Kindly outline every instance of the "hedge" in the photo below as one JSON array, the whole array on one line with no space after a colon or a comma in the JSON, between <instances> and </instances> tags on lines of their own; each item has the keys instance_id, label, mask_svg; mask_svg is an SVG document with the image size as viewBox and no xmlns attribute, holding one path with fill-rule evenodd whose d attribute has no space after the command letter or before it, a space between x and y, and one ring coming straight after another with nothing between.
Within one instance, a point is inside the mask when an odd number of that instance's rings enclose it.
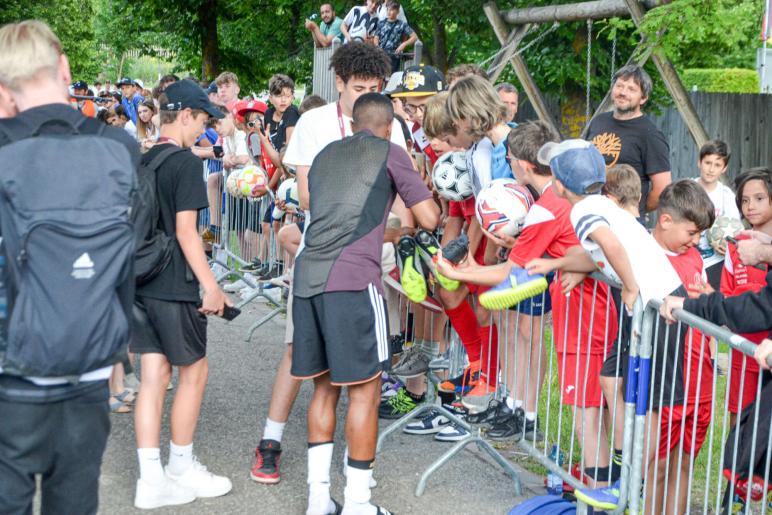
<instances>
[{"instance_id":1,"label":"hedge","mask_svg":"<svg viewBox=\"0 0 772 515\"><path fill-rule=\"evenodd\" d=\"M699 91L718 93L760 93L760 84L758 74L755 70L750 69L728 68L726 69L687 69L682 71L681 76L682 81L686 89L690 91L695 89Z\"/></svg>"}]
</instances>

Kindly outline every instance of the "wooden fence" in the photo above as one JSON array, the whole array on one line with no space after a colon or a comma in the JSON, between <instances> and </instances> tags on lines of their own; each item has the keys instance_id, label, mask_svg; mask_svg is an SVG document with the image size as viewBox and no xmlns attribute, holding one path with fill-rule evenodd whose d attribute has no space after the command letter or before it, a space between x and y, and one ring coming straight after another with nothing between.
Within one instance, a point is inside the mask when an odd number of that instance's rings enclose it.
<instances>
[{"instance_id":1,"label":"wooden fence","mask_svg":"<svg viewBox=\"0 0 772 515\"><path fill-rule=\"evenodd\" d=\"M732 154L727 179L732 179L743 169L756 166L765 166L772 167L772 95L691 92L690 96L709 136L726 141L730 146ZM674 179L679 178L694 177L698 175L696 165L699 151L675 107L669 107L660 114L652 116L654 122L663 132L669 141L671 166ZM525 101L519 110L516 120L521 121L537 118L534 109ZM561 119L559 101L553 98L546 98L547 106L557 121Z\"/></svg>"}]
</instances>

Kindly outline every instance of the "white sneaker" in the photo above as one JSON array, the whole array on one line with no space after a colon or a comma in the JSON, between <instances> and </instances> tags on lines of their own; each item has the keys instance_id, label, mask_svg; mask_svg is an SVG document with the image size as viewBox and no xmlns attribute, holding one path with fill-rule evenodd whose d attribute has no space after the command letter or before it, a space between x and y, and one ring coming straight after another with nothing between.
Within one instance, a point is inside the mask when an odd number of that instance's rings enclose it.
<instances>
[{"instance_id":1,"label":"white sneaker","mask_svg":"<svg viewBox=\"0 0 772 515\"><path fill-rule=\"evenodd\" d=\"M165 477L162 482L155 484L139 479L137 480L134 504L135 507L141 509L153 509L165 506L178 505L186 504L192 502L197 498L193 491L178 484Z\"/></svg>"},{"instance_id":2,"label":"white sneaker","mask_svg":"<svg viewBox=\"0 0 772 515\"><path fill-rule=\"evenodd\" d=\"M226 273L230 271L225 267L220 264L215 262L210 265L210 268L214 276L217 277Z\"/></svg>"},{"instance_id":3,"label":"white sneaker","mask_svg":"<svg viewBox=\"0 0 772 515\"><path fill-rule=\"evenodd\" d=\"M239 294L242 299L245 299L250 296L257 291L257 288L253 288L249 286L246 286L239 291Z\"/></svg>"},{"instance_id":4,"label":"white sneaker","mask_svg":"<svg viewBox=\"0 0 772 515\"><path fill-rule=\"evenodd\" d=\"M216 497L224 495L231 491L232 487L231 481L226 477L222 476L218 476L208 471L206 467L200 463L194 455L192 464L186 471L180 475L175 475L170 472L168 466L165 469L167 478L178 485L192 491L196 497L200 498L207 497Z\"/></svg>"},{"instance_id":5,"label":"white sneaker","mask_svg":"<svg viewBox=\"0 0 772 515\"><path fill-rule=\"evenodd\" d=\"M223 289L226 292L231 293L235 293L248 286L244 280L239 279L236 281L231 283L224 286Z\"/></svg>"}]
</instances>

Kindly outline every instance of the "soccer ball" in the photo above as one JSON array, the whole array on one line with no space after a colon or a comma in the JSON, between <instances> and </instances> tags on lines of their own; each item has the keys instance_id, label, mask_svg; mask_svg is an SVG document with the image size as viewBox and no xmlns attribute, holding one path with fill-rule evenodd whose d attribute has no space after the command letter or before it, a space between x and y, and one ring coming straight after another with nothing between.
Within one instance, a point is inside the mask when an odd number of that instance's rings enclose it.
<instances>
[{"instance_id":1,"label":"soccer ball","mask_svg":"<svg viewBox=\"0 0 772 515\"><path fill-rule=\"evenodd\" d=\"M448 200L455 201L461 201L473 196L472 178L467 168L465 156L465 152L450 152L441 156L434 165L432 173L432 178L434 186L440 196Z\"/></svg>"},{"instance_id":2,"label":"soccer ball","mask_svg":"<svg viewBox=\"0 0 772 515\"><path fill-rule=\"evenodd\" d=\"M225 188L228 194L236 198L241 198L241 194L238 188L238 181L240 177L240 170L234 170L230 172L226 181Z\"/></svg>"},{"instance_id":3,"label":"soccer ball","mask_svg":"<svg viewBox=\"0 0 772 515\"><path fill-rule=\"evenodd\" d=\"M714 250L717 250L719 246L726 248L726 237L729 236L733 237L739 232L745 228L739 219L723 216L719 216L715 221L711 228L707 230L707 238L708 242Z\"/></svg>"},{"instance_id":4,"label":"soccer ball","mask_svg":"<svg viewBox=\"0 0 772 515\"><path fill-rule=\"evenodd\" d=\"M282 182L277 191L276 199L285 202L285 211L292 213L296 212L299 207L299 202L297 182L295 178L291 178Z\"/></svg>"},{"instance_id":5,"label":"soccer ball","mask_svg":"<svg viewBox=\"0 0 772 515\"><path fill-rule=\"evenodd\" d=\"M261 168L255 165L248 165L241 170L237 182L237 187L242 197L253 198L259 197L267 193L268 178L266 172Z\"/></svg>"},{"instance_id":6,"label":"soccer ball","mask_svg":"<svg viewBox=\"0 0 772 515\"><path fill-rule=\"evenodd\" d=\"M491 182L481 190L476 199L476 215L481 227L492 234L501 235L516 236L521 230L526 214L535 201L527 188L510 179L498 179Z\"/></svg>"}]
</instances>

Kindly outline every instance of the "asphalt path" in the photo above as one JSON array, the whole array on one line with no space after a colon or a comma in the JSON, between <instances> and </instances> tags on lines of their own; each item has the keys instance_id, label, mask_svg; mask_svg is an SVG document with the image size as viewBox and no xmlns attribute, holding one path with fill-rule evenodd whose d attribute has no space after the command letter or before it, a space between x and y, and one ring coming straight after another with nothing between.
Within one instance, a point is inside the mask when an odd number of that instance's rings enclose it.
<instances>
[{"instance_id":1,"label":"asphalt path","mask_svg":"<svg viewBox=\"0 0 772 515\"><path fill-rule=\"evenodd\" d=\"M312 386L309 382L303 386L284 433L281 466L282 480L278 485L260 485L249 479L249 466L261 434L268 408L273 377L284 348L284 319L278 316L260 328L250 342L244 341L248 326L269 311L267 305L256 302L246 308L240 317L229 323L210 317L208 353L210 361L210 375L193 451L212 472L230 477L234 488L228 495L214 499L200 499L188 505L155 511L164 514L304 514L306 506L306 411ZM436 513L451 514L504 514L524 499L514 496L511 480L472 444L432 475L423 496L417 498L414 494L419 475L453 444L434 441L432 436L411 436L400 431L390 436L377 458L375 473L378 485L373 491L373 501L399 515ZM144 513L133 508L134 490L138 472L133 429L133 414L113 414L112 429L103 463L100 492L100 514ZM332 496L342 502L345 479L341 474L344 447L343 426L345 394L340 403L332 477ZM527 497L545 493L539 486L542 478L523 472ZM168 455L168 419L165 419L161 436L163 461ZM511 450L504 448L502 453L517 460ZM388 421L381 421L381 430L388 425ZM167 396L167 413L172 396Z\"/></svg>"}]
</instances>

